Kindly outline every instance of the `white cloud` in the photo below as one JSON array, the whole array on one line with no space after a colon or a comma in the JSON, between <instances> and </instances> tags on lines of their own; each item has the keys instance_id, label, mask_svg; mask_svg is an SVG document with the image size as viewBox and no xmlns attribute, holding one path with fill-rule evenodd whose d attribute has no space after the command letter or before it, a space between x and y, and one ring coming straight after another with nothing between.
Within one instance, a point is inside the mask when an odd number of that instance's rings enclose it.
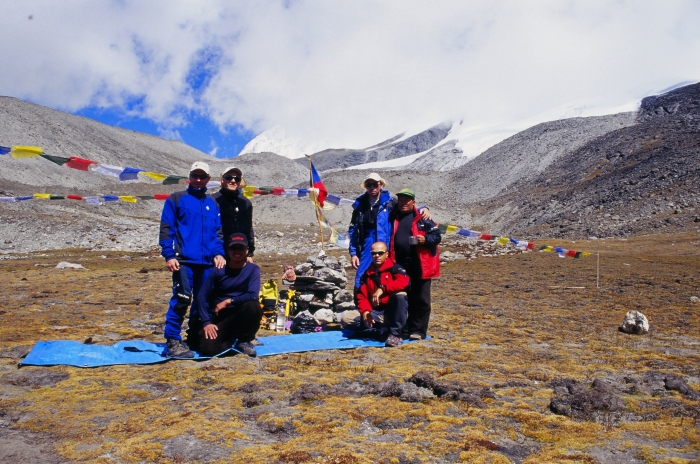
<instances>
[{"instance_id":1,"label":"white cloud","mask_svg":"<svg viewBox=\"0 0 700 464\"><path fill-rule=\"evenodd\" d=\"M339 147L364 147L412 127L426 127L447 119L464 120L464 127L506 126L541 115L557 116L559 107L572 114L591 114L624 105L682 81L700 81L700 3L693 1L542 1L538 2L390 1L266 1L254 2L126 1L101 2L64 0L60 2L0 1L0 25L4 42L0 50L0 94L13 96L72 111L87 106L128 106L128 110L166 127L178 127L192 110L208 116L223 128L238 124L257 133L277 125L309 144ZM208 71L204 81L192 76L205 67ZM204 54L213 53L217 59L202 64ZM204 82L204 88L192 88L191 82Z\"/></svg>"}]
</instances>

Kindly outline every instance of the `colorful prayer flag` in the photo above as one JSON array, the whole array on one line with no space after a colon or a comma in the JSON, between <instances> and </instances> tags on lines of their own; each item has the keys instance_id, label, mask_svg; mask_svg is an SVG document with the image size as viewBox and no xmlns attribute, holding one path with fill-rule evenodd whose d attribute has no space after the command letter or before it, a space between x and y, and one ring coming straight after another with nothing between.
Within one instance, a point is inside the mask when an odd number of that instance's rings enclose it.
<instances>
[{"instance_id":1,"label":"colorful prayer flag","mask_svg":"<svg viewBox=\"0 0 700 464\"><path fill-rule=\"evenodd\" d=\"M78 200L83 200L83 197L79 195L67 194L66 197L67 199Z\"/></svg>"},{"instance_id":2,"label":"colorful prayer flag","mask_svg":"<svg viewBox=\"0 0 700 464\"><path fill-rule=\"evenodd\" d=\"M64 200L65 198L65 196L63 195L50 195L49 198L49 200Z\"/></svg>"},{"instance_id":3,"label":"colorful prayer flag","mask_svg":"<svg viewBox=\"0 0 700 464\"><path fill-rule=\"evenodd\" d=\"M95 205L99 206L101 204L100 201L100 197L98 196L88 196L84 198L86 202L91 205Z\"/></svg>"},{"instance_id":4,"label":"colorful prayer flag","mask_svg":"<svg viewBox=\"0 0 700 464\"><path fill-rule=\"evenodd\" d=\"M89 166L93 164L98 164L97 162L73 156L71 156L66 164L66 167L83 171L88 171Z\"/></svg>"},{"instance_id":5,"label":"colorful prayer flag","mask_svg":"<svg viewBox=\"0 0 700 464\"><path fill-rule=\"evenodd\" d=\"M492 234L490 234L482 233L479 237L480 240L487 241L492 240Z\"/></svg>"},{"instance_id":6,"label":"colorful prayer flag","mask_svg":"<svg viewBox=\"0 0 700 464\"><path fill-rule=\"evenodd\" d=\"M256 187L252 186L247 186L243 188L243 193L245 198L253 198L254 192L256 189Z\"/></svg>"},{"instance_id":7,"label":"colorful prayer flag","mask_svg":"<svg viewBox=\"0 0 700 464\"><path fill-rule=\"evenodd\" d=\"M35 193L33 196L34 198L39 199L49 199L51 195L52 194L44 193Z\"/></svg>"},{"instance_id":8,"label":"colorful prayer flag","mask_svg":"<svg viewBox=\"0 0 700 464\"><path fill-rule=\"evenodd\" d=\"M150 172L144 171L145 172L141 172L141 174L160 182L161 182L168 178L168 175L154 172Z\"/></svg>"},{"instance_id":9,"label":"colorful prayer flag","mask_svg":"<svg viewBox=\"0 0 700 464\"><path fill-rule=\"evenodd\" d=\"M62 166L68 162L69 158L62 157L49 155L45 154L42 153L40 156L60 166Z\"/></svg>"},{"instance_id":10,"label":"colorful prayer flag","mask_svg":"<svg viewBox=\"0 0 700 464\"><path fill-rule=\"evenodd\" d=\"M11 153L12 157L17 158L29 158L36 157L42 154L44 150L40 147L32 146L12 146Z\"/></svg>"},{"instance_id":11,"label":"colorful prayer flag","mask_svg":"<svg viewBox=\"0 0 700 464\"><path fill-rule=\"evenodd\" d=\"M138 174L139 172L143 172L144 170L138 168L126 167L125 167L123 171L118 176L120 181L134 180L138 180Z\"/></svg>"},{"instance_id":12,"label":"colorful prayer flag","mask_svg":"<svg viewBox=\"0 0 700 464\"><path fill-rule=\"evenodd\" d=\"M123 167L108 165L104 164L100 164L93 168L93 171L106 175L119 178L119 176L124 169Z\"/></svg>"},{"instance_id":13,"label":"colorful prayer flag","mask_svg":"<svg viewBox=\"0 0 700 464\"><path fill-rule=\"evenodd\" d=\"M446 228L446 232L452 234L456 233L459 229L459 227L458 226L450 225L448 224Z\"/></svg>"},{"instance_id":14,"label":"colorful prayer flag","mask_svg":"<svg viewBox=\"0 0 700 464\"><path fill-rule=\"evenodd\" d=\"M330 203L334 205L339 205L341 200L341 197L332 194L328 194L326 200Z\"/></svg>"},{"instance_id":15,"label":"colorful prayer flag","mask_svg":"<svg viewBox=\"0 0 700 464\"><path fill-rule=\"evenodd\" d=\"M350 205L354 204L354 200L343 198L342 197L339 203L341 205L349 204Z\"/></svg>"},{"instance_id":16,"label":"colorful prayer flag","mask_svg":"<svg viewBox=\"0 0 700 464\"><path fill-rule=\"evenodd\" d=\"M171 195L169 194L154 194L153 197L154 199L159 200L165 200Z\"/></svg>"},{"instance_id":17,"label":"colorful prayer flag","mask_svg":"<svg viewBox=\"0 0 700 464\"><path fill-rule=\"evenodd\" d=\"M22 201L33 200L35 197L32 195L28 196L21 196L17 197L17 201Z\"/></svg>"},{"instance_id":18,"label":"colorful prayer flag","mask_svg":"<svg viewBox=\"0 0 700 464\"><path fill-rule=\"evenodd\" d=\"M438 228L441 233L443 233L443 234L447 232L447 224L438 224Z\"/></svg>"},{"instance_id":19,"label":"colorful prayer flag","mask_svg":"<svg viewBox=\"0 0 700 464\"><path fill-rule=\"evenodd\" d=\"M154 200L154 196L152 195L137 195L134 197L141 201Z\"/></svg>"},{"instance_id":20,"label":"colorful prayer flag","mask_svg":"<svg viewBox=\"0 0 700 464\"><path fill-rule=\"evenodd\" d=\"M103 195L102 197L103 201L108 202L119 201L119 197L114 195Z\"/></svg>"},{"instance_id":21,"label":"colorful prayer flag","mask_svg":"<svg viewBox=\"0 0 700 464\"><path fill-rule=\"evenodd\" d=\"M0 197L0 202L1 202L9 203L17 201L15 197Z\"/></svg>"},{"instance_id":22,"label":"colorful prayer flag","mask_svg":"<svg viewBox=\"0 0 700 464\"><path fill-rule=\"evenodd\" d=\"M0 155L5 155L11 152L11 147L8 147L0 146Z\"/></svg>"},{"instance_id":23,"label":"colorful prayer flag","mask_svg":"<svg viewBox=\"0 0 700 464\"><path fill-rule=\"evenodd\" d=\"M183 180L187 179L187 177L180 176L174 175L168 175L162 182L163 185L167 185L178 184Z\"/></svg>"},{"instance_id":24,"label":"colorful prayer flag","mask_svg":"<svg viewBox=\"0 0 700 464\"><path fill-rule=\"evenodd\" d=\"M497 239L497 241L498 243L504 246L511 240L507 237L502 236Z\"/></svg>"},{"instance_id":25,"label":"colorful prayer flag","mask_svg":"<svg viewBox=\"0 0 700 464\"><path fill-rule=\"evenodd\" d=\"M135 203L138 201L136 197L132 196L118 196L119 199L124 202L131 203Z\"/></svg>"},{"instance_id":26,"label":"colorful prayer flag","mask_svg":"<svg viewBox=\"0 0 700 464\"><path fill-rule=\"evenodd\" d=\"M299 198L310 195L309 194L309 190L307 189L298 189L297 194L297 195Z\"/></svg>"},{"instance_id":27,"label":"colorful prayer flag","mask_svg":"<svg viewBox=\"0 0 700 464\"><path fill-rule=\"evenodd\" d=\"M311 173L311 182L310 187L317 189L316 200L320 206L323 206L325 200L328 196L328 192L319 175L312 161L310 161Z\"/></svg>"}]
</instances>

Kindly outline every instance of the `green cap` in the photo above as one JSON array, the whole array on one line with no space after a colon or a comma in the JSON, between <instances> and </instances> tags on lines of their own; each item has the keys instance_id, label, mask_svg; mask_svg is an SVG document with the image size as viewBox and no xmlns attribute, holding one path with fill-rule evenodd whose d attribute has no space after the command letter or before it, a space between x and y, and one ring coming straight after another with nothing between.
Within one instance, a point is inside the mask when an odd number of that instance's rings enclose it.
<instances>
[{"instance_id":1,"label":"green cap","mask_svg":"<svg viewBox=\"0 0 700 464\"><path fill-rule=\"evenodd\" d=\"M415 194L413 190L406 188L404 188L397 193L397 196L405 196L410 197L410 198L415 200Z\"/></svg>"}]
</instances>

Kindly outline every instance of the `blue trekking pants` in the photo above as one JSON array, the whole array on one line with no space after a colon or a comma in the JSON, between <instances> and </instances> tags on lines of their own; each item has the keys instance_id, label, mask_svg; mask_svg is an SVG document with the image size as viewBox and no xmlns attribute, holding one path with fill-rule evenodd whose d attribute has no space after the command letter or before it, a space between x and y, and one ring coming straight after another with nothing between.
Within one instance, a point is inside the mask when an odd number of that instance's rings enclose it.
<instances>
[{"instance_id":1,"label":"blue trekking pants","mask_svg":"<svg viewBox=\"0 0 700 464\"><path fill-rule=\"evenodd\" d=\"M190 316L191 324L193 319L199 320L198 309L197 296L202 285L212 268L212 265L193 265L180 263L180 270L172 273L173 285L173 294L170 300L165 322L164 335L165 339L171 339L182 340L181 331L183 321L188 308L191 304Z\"/></svg>"}]
</instances>

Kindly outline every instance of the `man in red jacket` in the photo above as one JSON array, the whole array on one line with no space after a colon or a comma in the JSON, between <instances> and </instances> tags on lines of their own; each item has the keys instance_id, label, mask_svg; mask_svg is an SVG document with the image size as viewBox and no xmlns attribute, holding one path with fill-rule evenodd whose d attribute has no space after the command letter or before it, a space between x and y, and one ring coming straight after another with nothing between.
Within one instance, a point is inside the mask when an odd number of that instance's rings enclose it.
<instances>
[{"instance_id":1,"label":"man in red jacket","mask_svg":"<svg viewBox=\"0 0 700 464\"><path fill-rule=\"evenodd\" d=\"M407 313L408 303L405 291L411 283L404 268L394 263L388 256L387 244L380 242L375 242L371 247L370 251L372 263L361 279L360 289L357 297L358 301L357 305L363 326L369 329L380 329L380 335L384 335L388 332L385 345L389 347L398 346L402 341L401 335L407 319Z\"/></svg>"}]
</instances>

